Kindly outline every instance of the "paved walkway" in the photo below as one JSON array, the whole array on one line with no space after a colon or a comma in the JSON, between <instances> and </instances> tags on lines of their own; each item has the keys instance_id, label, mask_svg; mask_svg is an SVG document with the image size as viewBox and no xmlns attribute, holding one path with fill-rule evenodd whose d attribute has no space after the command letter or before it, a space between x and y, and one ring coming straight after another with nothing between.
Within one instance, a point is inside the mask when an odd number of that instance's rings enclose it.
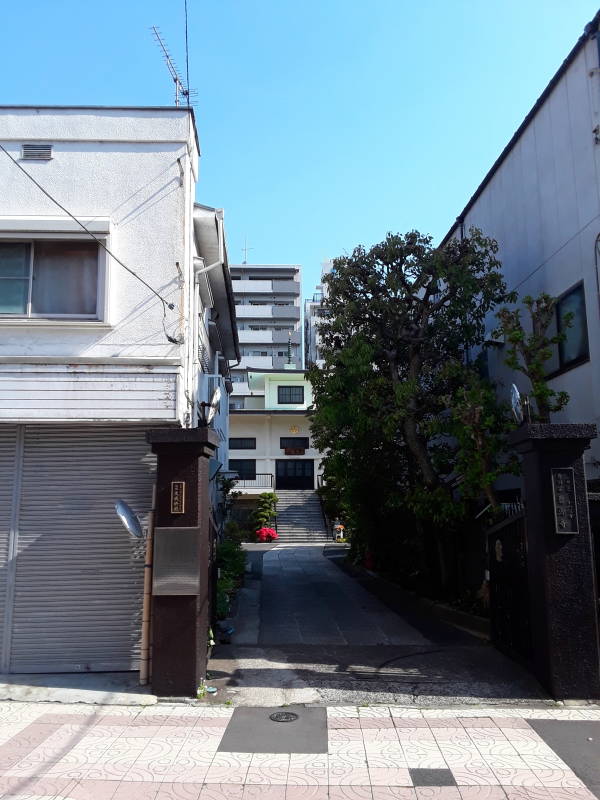
<instances>
[{"instance_id":1,"label":"paved walkway","mask_svg":"<svg viewBox=\"0 0 600 800\"><path fill-rule=\"evenodd\" d=\"M285 703L363 704L382 703L436 705L441 703L514 702L542 701L547 698L537 683L526 672L483 641L447 625L403 601L394 611L343 571L327 553L335 555L335 549L311 545L284 545L265 550L261 577L249 580L240 596L236 632L230 645L216 647L210 665L212 683L219 688L216 701L230 700L237 705L277 705ZM259 555L255 550L250 554L256 563Z\"/></svg>"},{"instance_id":2,"label":"paved walkway","mask_svg":"<svg viewBox=\"0 0 600 800\"><path fill-rule=\"evenodd\" d=\"M18 800L237 800L520 800L594 800L590 787L600 790L600 710L519 709L505 708L452 711L425 711L396 707L331 707L326 709L295 708L299 718L296 722L276 723L267 718L271 710L163 705L143 708L75 705L0 703L0 797ZM567 760L556 728L570 726L569 740L588 750L588 765ZM304 726L303 735L295 735L293 725ZM555 750L546 743L552 737Z\"/></svg>"}]
</instances>

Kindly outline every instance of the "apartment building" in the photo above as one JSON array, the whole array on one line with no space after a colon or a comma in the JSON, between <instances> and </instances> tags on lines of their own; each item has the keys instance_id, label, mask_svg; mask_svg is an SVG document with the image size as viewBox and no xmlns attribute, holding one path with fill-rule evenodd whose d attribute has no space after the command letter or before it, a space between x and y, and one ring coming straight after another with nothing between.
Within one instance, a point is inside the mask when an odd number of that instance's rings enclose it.
<instances>
[{"instance_id":1,"label":"apartment building","mask_svg":"<svg viewBox=\"0 0 600 800\"><path fill-rule=\"evenodd\" d=\"M298 369L302 368L301 299L301 268L297 265L243 264L230 266L235 301L241 357L239 365L232 370L233 392L230 402L230 409L239 409L259 407L265 391L248 387L247 369L281 369L286 364L291 364Z\"/></svg>"},{"instance_id":2,"label":"apartment building","mask_svg":"<svg viewBox=\"0 0 600 800\"><path fill-rule=\"evenodd\" d=\"M323 300L327 294L327 286L322 280L333 269L333 260L326 260L321 265L321 282L315 286L315 290L311 298L306 299L304 305L304 352L305 364L308 368L311 364L323 365L323 361L320 348L320 337L318 326L325 312L322 306Z\"/></svg>"}]
</instances>

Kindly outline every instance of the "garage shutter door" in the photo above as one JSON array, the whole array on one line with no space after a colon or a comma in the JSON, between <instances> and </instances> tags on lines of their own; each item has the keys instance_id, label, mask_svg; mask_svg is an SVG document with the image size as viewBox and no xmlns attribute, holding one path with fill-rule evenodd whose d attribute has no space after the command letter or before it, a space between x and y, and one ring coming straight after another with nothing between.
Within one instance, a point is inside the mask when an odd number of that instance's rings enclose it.
<instances>
[{"instance_id":1,"label":"garage shutter door","mask_svg":"<svg viewBox=\"0 0 600 800\"><path fill-rule=\"evenodd\" d=\"M17 426L0 425L0 653L3 649L4 642L5 616L6 618L7 569L10 535L13 519L13 502L15 486L15 461L17 437Z\"/></svg>"},{"instance_id":2,"label":"garage shutter door","mask_svg":"<svg viewBox=\"0 0 600 800\"><path fill-rule=\"evenodd\" d=\"M154 465L143 430L129 427L109 427L25 426L14 601L10 647L10 672L39 672L128 670L138 666L143 576L144 546L127 536L114 511L114 501L122 497L140 514L150 511Z\"/></svg>"}]
</instances>

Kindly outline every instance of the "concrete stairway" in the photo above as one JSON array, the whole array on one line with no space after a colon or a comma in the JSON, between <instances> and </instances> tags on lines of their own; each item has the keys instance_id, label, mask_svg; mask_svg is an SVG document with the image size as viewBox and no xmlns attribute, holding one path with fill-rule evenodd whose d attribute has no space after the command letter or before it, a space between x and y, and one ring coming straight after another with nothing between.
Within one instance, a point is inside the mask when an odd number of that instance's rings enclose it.
<instances>
[{"instance_id":1,"label":"concrete stairway","mask_svg":"<svg viewBox=\"0 0 600 800\"><path fill-rule=\"evenodd\" d=\"M278 543L306 543L325 544L328 539L319 498L315 490L275 490L279 499L277 505L277 517Z\"/></svg>"}]
</instances>

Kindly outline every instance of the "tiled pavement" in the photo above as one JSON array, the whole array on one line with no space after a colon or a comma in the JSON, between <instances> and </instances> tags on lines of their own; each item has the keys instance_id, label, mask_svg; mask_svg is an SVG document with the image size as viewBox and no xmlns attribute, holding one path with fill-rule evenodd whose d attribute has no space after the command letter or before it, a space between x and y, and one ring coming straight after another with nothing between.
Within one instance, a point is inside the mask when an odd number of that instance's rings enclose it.
<instances>
[{"instance_id":1,"label":"tiled pavement","mask_svg":"<svg viewBox=\"0 0 600 800\"><path fill-rule=\"evenodd\" d=\"M359 707L331 707L327 709L328 750L327 754L224 752L218 747L234 712L229 707L155 706L149 708L72 706L50 704L0 703L0 798L75 800L389 800L589 800L595 797L526 721L532 719L600 720L599 708L555 709L497 708L435 711L383 706Z\"/></svg>"}]
</instances>

